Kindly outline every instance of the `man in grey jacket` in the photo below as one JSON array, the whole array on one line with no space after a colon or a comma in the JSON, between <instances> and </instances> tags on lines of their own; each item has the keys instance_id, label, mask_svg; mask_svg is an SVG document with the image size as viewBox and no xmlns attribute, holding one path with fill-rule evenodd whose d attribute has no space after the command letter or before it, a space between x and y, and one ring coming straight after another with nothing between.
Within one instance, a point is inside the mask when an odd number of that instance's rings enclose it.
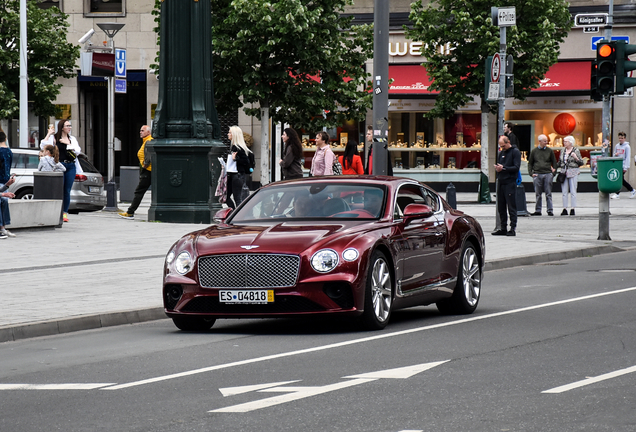
<instances>
[{"instance_id":1,"label":"man in grey jacket","mask_svg":"<svg viewBox=\"0 0 636 432\"><path fill-rule=\"evenodd\" d=\"M528 174L532 177L536 196L535 212L530 215L535 216L541 216L542 204L542 194L545 193L546 199L547 214L553 217L552 187L553 175L557 166L557 161L554 153L551 149L547 147L548 139L547 135L541 134L538 138L539 145L531 151L528 161Z\"/></svg>"}]
</instances>

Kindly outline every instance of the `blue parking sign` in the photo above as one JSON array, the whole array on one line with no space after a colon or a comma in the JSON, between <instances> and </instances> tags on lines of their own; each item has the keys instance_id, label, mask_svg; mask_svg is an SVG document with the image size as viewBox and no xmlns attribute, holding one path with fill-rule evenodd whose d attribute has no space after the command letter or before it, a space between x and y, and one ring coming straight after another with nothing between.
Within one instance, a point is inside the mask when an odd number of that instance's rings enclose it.
<instances>
[{"instance_id":1,"label":"blue parking sign","mask_svg":"<svg viewBox=\"0 0 636 432\"><path fill-rule=\"evenodd\" d=\"M127 89L127 83L126 79L115 79L115 93L126 93Z\"/></svg>"},{"instance_id":2,"label":"blue parking sign","mask_svg":"<svg viewBox=\"0 0 636 432\"><path fill-rule=\"evenodd\" d=\"M115 78L126 78L127 73L126 58L126 49L115 49Z\"/></svg>"},{"instance_id":3,"label":"blue parking sign","mask_svg":"<svg viewBox=\"0 0 636 432\"><path fill-rule=\"evenodd\" d=\"M605 39L605 37L595 36L596 37L591 37L591 50L596 52L597 48L597 43L600 41ZM629 36L612 36L611 39L612 41L621 40L625 40L628 45L629 43Z\"/></svg>"}]
</instances>

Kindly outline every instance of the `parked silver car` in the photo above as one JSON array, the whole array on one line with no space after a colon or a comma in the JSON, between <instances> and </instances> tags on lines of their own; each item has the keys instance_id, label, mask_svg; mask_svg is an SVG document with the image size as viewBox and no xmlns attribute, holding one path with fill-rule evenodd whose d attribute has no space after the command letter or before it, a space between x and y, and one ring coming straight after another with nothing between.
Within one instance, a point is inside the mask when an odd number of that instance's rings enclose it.
<instances>
[{"instance_id":1,"label":"parked silver car","mask_svg":"<svg viewBox=\"0 0 636 432\"><path fill-rule=\"evenodd\" d=\"M106 205L107 199L102 175L88 160L84 155L80 154L80 164L84 172L75 176L75 181L72 188L69 212L74 213L81 211L94 211L103 209ZM37 171L39 162L38 150L19 148L12 148L13 158L11 173L16 175L15 183L9 187L9 191L14 193L17 199L33 199L33 187L34 183L33 172Z\"/></svg>"}]
</instances>

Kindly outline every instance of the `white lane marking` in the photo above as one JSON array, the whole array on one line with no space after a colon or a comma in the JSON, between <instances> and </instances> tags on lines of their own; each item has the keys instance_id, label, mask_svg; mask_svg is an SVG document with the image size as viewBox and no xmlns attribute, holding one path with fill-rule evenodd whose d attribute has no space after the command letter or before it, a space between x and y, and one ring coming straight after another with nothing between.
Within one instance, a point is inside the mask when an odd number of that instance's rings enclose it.
<instances>
[{"instance_id":1,"label":"white lane marking","mask_svg":"<svg viewBox=\"0 0 636 432\"><path fill-rule=\"evenodd\" d=\"M0 390L90 390L113 385L114 383L69 383L65 384L0 384Z\"/></svg>"},{"instance_id":2,"label":"white lane marking","mask_svg":"<svg viewBox=\"0 0 636 432\"><path fill-rule=\"evenodd\" d=\"M401 432L423 432L423 430L401 430L403 431L398 431Z\"/></svg>"},{"instance_id":3,"label":"white lane marking","mask_svg":"<svg viewBox=\"0 0 636 432\"><path fill-rule=\"evenodd\" d=\"M223 388L218 389L222 394L225 397L241 394L249 392L256 391L264 389L271 387L275 387L291 383L297 382L300 380L296 380L292 381L278 382L272 383L262 384L242 386Z\"/></svg>"},{"instance_id":4,"label":"white lane marking","mask_svg":"<svg viewBox=\"0 0 636 432\"><path fill-rule=\"evenodd\" d=\"M223 364L162 376L127 383L104 388L100 390L117 390L179 378L224 369L267 361L337 348L409 334L467 323L540 309L555 306L613 295L634 291L636 287L622 289L563 300L532 306L462 319L454 321L383 334L336 343L260 357Z\"/></svg>"},{"instance_id":5,"label":"white lane marking","mask_svg":"<svg viewBox=\"0 0 636 432\"><path fill-rule=\"evenodd\" d=\"M588 378L586 379L569 384L553 388L542 392L543 393L557 394L581 387L589 385L621 376L627 374L636 372L636 365L631 367L627 368L608 373L595 377Z\"/></svg>"},{"instance_id":6,"label":"white lane marking","mask_svg":"<svg viewBox=\"0 0 636 432\"><path fill-rule=\"evenodd\" d=\"M298 386L265 388L258 392L283 392L288 394L236 405L209 411L210 412L222 412L243 413L255 410L301 399L337 390L382 379L404 379L412 377L416 374L433 368L449 361L445 360L446 361L434 362L380 371L363 374L355 376L348 376L343 378L353 380L322 386Z\"/></svg>"}]
</instances>

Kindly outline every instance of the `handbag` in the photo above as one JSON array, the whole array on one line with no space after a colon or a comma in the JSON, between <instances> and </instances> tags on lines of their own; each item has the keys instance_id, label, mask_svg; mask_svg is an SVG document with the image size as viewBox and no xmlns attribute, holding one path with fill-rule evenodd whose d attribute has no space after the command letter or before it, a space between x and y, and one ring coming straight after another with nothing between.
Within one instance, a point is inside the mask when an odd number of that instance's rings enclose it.
<instances>
[{"instance_id":1,"label":"handbag","mask_svg":"<svg viewBox=\"0 0 636 432\"><path fill-rule=\"evenodd\" d=\"M338 158L336 157L334 157L334 161L332 167L333 175L342 175L343 170Z\"/></svg>"},{"instance_id":2,"label":"handbag","mask_svg":"<svg viewBox=\"0 0 636 432\"><path fill-rule=\"evenodd\" d=\"M564 183L566 180L566 173L564 172L559 172L556 177L557 182L562 183Z\"/></svg>"}]
</instances>

